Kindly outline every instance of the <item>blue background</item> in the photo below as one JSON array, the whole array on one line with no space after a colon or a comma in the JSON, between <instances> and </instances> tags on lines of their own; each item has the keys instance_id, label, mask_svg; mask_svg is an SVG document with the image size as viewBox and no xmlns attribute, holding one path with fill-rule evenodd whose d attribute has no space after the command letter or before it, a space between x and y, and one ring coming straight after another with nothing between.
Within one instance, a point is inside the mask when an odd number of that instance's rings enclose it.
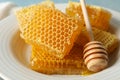
<instances>
[{"instance_id":1,"label":"blue background","mask_svg":"<svg viewBox=\"0 0 120 80\"><path fill-rule=\"evenodd\" d=\"M108 8L115 10L120 12L120 0L86 0L87 3L97 5ZM9 1L13 2L19 6L27 6L28 5L37 3L42 1L44 0L0 0L0 2L4 2ZM80 1L78 0L51 0L54 1L56 3L67 3L69 1Z\"/></svg>"}]
</instances>

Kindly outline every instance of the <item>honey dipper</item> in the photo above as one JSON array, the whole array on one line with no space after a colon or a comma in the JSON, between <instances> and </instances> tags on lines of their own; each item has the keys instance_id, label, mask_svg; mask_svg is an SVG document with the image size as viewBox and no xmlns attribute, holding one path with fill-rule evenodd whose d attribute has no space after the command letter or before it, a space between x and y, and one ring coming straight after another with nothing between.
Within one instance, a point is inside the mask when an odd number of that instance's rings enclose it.
<instances>
[{"instance_id":1,"label":"honey dipper","mask_svg":"<svg viewBox=\"0 0 120 80\"><path fill-rule=\"evenodd\" d=\"M87 43L84 47L84 52L83 50L84 57L83 55L84 63L90 71L97 72L102 70L107 67L108 63L108 54L104 46L101 42L97 41L94 41L94 37L92 32L91 25L89 20L88 15L86 8L85 0L80 0L81 4L81 6L85 22L87 30L89 34L90 40L91 41Z\"/></svg>"}]
</instances>

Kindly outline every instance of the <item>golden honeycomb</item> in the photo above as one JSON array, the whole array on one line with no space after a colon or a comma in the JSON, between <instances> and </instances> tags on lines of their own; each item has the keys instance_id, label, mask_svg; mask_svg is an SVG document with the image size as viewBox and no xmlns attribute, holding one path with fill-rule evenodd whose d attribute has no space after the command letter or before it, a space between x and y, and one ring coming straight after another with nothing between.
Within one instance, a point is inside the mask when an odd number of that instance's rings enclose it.
<instances>
[{"instance_id":1,"label":"golden honeycomb","mask_svg":"<svg viewBox=\"0 0 120 80\"><path fill-rule=\"evenodd\" d=\"M63 58L64 56L68 54L72 47L75 41L80 33L81 29L80 28L80 24L82 24L82 21L81 23L76 19L70 17L66 15L60 11L54 8L43 6L36 5L32 5L32 6L24 8L18 11L17 11L16 15L20 26L21 36L25 41L31 45L37 46L42 48L41 49L46 53L59 58Z\"/></svg>"},{"instance_id":2,"label":"golden honeycomb","mask_svg":"<svg viewBox=\"0 0 120 80\"><path fill-rule=\"evenodd\" d=\"M89 43L89 37L87 32L84 24L84 19L83 21L80 6L77 2L77 5L70 2L70 6L66 9L68 15L67 15L56 9L55 8L54 3L50 1L46 1L39 4L34 5L23 8L20 10L16 12L17 19L20 27L21 34L20 34L23 39L29 44L32 46L32 53L30 62L30 66L33 70L44 73L49 74L80 74L85 75L93 73L89 71L86 67L83 62L83 57L82 50L83 52L83 47L88 41ZM92 25L93 26L97 27L98 28L93 28L93 33L95 37L95 40L100 41L104 44L107 49L108 49L109 53L113 52L118 45L117 46L118 42L117 37L108 32L102 31L104 30L108 30L109 26L109 20L111 16L110 13L100 8L89 6L87 6L88 11ZM101 29L103 30L98 30Z\"/></svg>"},{"instance_id":3,"label":"golden honeycomb","mask_svg":"<svg viewBox=\"0 0 120 80\"><path fill-rule=\"evenodd\" d=\"M38 48L37 48L33 46L32 49L32 54L31 59L30 66L33 70L47 74L78 74L85 75L93 73L89 71L85 66L83 62L82 53L82 47L77 45L75 45L70 52L69 55L65 56L63 59L59 59L50 55L45 55L45 53L40 50L42 49Z\"/></svg>"},{"instance_id":4,"label":"golden honeycomb","mask_svg":"<svg viewBox=\"0 0 120 80\"><path fill-rule=\"evenodd\" d=\"M32 6L26 7L26 8L23 8L21 10L19 10L16 12L16 16L18 20L18 23L20 26L19 25L21 31L23 31L23 29L25 29L25 25L27 27L28 24L27 22L29 22L30 23L30 21L32 19L32 17L34 17L33 15L35 15L34 12L32 12L33 10L37 10L38 11L40 8L53 8L54 10L55 6L54 3L52 1L49 1L47 0L47 1L44 1L35 5L31 5ZM31 12L30 12L31 11Z\"/></svg>"},{"instance_id":5,"label":"golden honeycomb","mask_svg":"<svg viewBox=\"0 0 120 80\"><path fill-rule=\"evenodd\" d=\"M105 46L109 53L112 53L113 49L114 51L115 49L118 45L116 44L118 44L118 40L116 36L108 32L95 28L91 29L93 30L93 34L96 41L98 41L102 42L104 46ZM90 39L87 31L85 27L82 27L82 29L81 33L75 43L79 45L83 46L90 41Z\"/></svg>"},{"instance_id":6,"label":"golden honeycomb","mask_svg":"<svg viewBox=\"0 0 120 80\"><path fill-rule=\"evenodd\" d=\"M108 11L100 7L91 5L87 5L86 8L88 12L88 17L89 15L90 22L92 26L98 28L102 30L108 31L109 29L109 22L111 18L111 13ZM72 17L77 17L84 21L83 15L80 3L76 2L69 2L66 9L66 14L71 16Z\"/></svg>"}]
</instances>

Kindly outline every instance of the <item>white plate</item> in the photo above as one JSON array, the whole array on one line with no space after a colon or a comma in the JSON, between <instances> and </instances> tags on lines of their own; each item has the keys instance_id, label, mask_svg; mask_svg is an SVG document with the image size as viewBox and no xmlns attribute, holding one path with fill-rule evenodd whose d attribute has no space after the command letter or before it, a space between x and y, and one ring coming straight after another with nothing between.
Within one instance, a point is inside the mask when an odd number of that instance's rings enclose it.
<instances>
[{"instance_id":1,"label":"white plate","mask_svg":"<svg viewBox=\"0 0 120 80\"><path fill-rule=\"evenodd\" d=\"M85 77L78 75L47 75L36 72L30 69L29 70L28 64L30 53L30 49L27 44L25 44L23 40L20 38L19 34L18 27L16 19L14 15L12 15L0 22L0 76L7 80L118 80L120 79L119 74L120 76L120 55L119 48L117 52L113 53L114 58L110 58L113 59L111 62L112 63L110 67L98 73L88 76L83 76ZM120 27L119 29L120 23L120 13L116 12L117 11L110 10L113 16L112 15L111 25L114 26L115 33L120 40ZM65 4L57 4L57 7L62 10L64 11L64 10L66 6Z\"/></svg>"}]
</instances>

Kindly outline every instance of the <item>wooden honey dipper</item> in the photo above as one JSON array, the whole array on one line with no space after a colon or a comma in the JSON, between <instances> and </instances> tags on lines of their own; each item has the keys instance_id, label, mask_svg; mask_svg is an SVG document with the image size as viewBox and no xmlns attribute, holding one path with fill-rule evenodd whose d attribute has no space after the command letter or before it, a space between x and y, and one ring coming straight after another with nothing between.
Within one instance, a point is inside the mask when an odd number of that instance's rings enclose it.
<instances>
[{"instance_id":1,"label":"wooden honey dipper","mask_svg":"<svg viewBox=\"0 0 120 80\"><path fill-rule=\"evenodd\" d=\"M84 58L83 56L84 62L85 64L90 71L97 72L102 70L107 67L108 63L108 54L104 46L101 42L97 41L94 41L94 36L92 31L90 22L88 16L88 14L86 8L85 0L80 0L81 4L81 6L85 22L87 30L89 34L90 40L91 41L87 43L84 47L84 52L83 50Z\"/></svg>"}]
</instances>

